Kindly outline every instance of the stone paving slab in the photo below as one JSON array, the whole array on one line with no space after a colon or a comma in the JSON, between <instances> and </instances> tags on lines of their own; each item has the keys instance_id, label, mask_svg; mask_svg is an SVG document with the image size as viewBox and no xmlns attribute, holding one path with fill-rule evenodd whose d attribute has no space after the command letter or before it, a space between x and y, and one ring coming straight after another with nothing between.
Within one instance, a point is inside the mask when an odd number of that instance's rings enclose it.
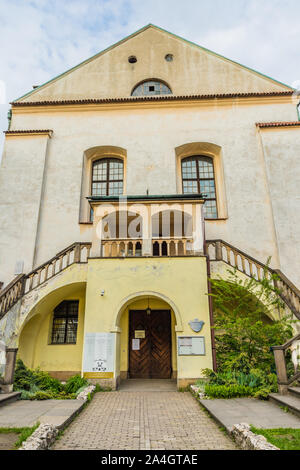
<instances>
[{"instance_id":1,"label":"stone paving slab","mask_svg":"<svg viewBox=\"0 0 300 470\"><path fill-rule=\"evenodd\" d=\"M265 401L252 398L234 398L232 399L203 399L199 401L219 423L229 431L231 430L234 424L247 423L259 428L273 429L278 428L300 428L300 419L291 413L287 413L278 406L268 401Z\"/></svg>"},{"instance_id":2,"label":"stone paving slab","mask_svg":"<svg viewBox=\"0 0 300 470\"><path fill-rule=\"evenodd\" d=\"M4 433L0 433L0 451L3 450L14 450L15 448L14 446L17 441L19 438L19 434L15 433L10 433L8 434Z\"/></svg>"},{"instance_id":3,"label":"stone paving slab","mask_svg":"<svg viewBox=\"0 0 300 470\"><path fill-rule=\"evenodd\" d=\"M4 406L0 408L0 427L31 427L38 422L43 423L54 424L55 426L62 427L69 422L72 417L83 407L83 401L79 400L43 400L39 401L19 400L15 402Z\"/></svg>"},{"instance_id":4,"label":"stone paving slab","mask_svg":"<svg viewBox=\"0 0 300 470\"><path fill-rule=\"evenodd\" d=\"M188 392L167 391L163 393L140 391L123 393L118 391L96 393L91 402L64 432L60 439L56 441L52 448L54 450L79 450L83 449L96 450L142 450L216 450L237 449L234 443L202 409L193 396Z\"/></svg>"},{"instance_id":5,"label":"stone paving slab","mask_svg":"<svg viewBox=\"0 0 300 470\"><path fill-rule=\"evenodd\" d=\"M134 392L142 391L153 392L162 392L166 391L168 392L177 390L177 381L172 379L168 380L169 379L127 379L129 380L122 381L119 388L119 392L125 392L129 391Z\"/></svg>"}]
</instances>

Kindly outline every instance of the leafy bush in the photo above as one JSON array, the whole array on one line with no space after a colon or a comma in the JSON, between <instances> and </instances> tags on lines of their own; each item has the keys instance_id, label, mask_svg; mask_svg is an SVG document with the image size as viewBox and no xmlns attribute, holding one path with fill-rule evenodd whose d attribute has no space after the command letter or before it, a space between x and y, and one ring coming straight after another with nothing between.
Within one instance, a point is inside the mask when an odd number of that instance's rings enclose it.
<instances>
[{"instance_id":1,"label":"leafy bush","mask_svg":"<svg viewBox=\"0 0 300 470\"><path fill-rule=\"evenodd\" d=\"M59 380L52 377L47 373L38 368L33 371L36 385L42 390L51 390L55 392L59 392L63 390L63 386L61 382Z\"/></svg>"},{"instance_id":2,"label":"leafy bush","mask_svg":"<svg viewBox=\"0 0 300 470\"><path fill-rule=\"evenodd\" d=\"M32 400L42 400L53 399L54 397L52 392L50 391L43 391L41 390L32 395L33 396L29 399Z\"/></svg>"},{"instance_id":3,"label":"leafy bush","mask_svg":"<svg viewBox=\"0 0 300 470\"><path fill-rule=\"evenodd\" d=\"M229 398L243 396L252 396L256 398L265 399L267 398L269 393L277 391L277 379L276 374L267 374L259 369L251 369L249 373L232 371L216 372L210 369L204 369L202 372L208 382L204 387L204 391L206 395L212 398Z\"/></svg>"},{"instance_id":4,"label":"leafy bush","mask_svg":"<svg viewBox=\"0 0 300 470\"><path fill-rule=\"evenodd\" d=\"M87 380L83 378L78 374L69 378L64 387L65 392L70 393L74 393L80 388L87 385L88 384Z\"/></svg>"},{"instance_id":5,"label":"leafy bush","mask_svg":"<svg viewBox=\"0 0 300 470\"><path fill-rule=\"evenodd\" d=\"M247 396L253 396L257 389L248 386L236 384L226 385L207 384L205 387L205 394L212 398L229 398Z\"/></svg>"},{"instance_id":6,"label":"leafy bush","mask_svg":"<svg viewBox=\"0 0 300 470\"><path fill-rule=\"evenodd\" d=\"M252 368L262 370L267 374L275 372L275 365L273 353L269 350L271 346L282 344L293 336L292 327L293 321L285 315L281 318L271 320L267 314L271 311L281 312L283 305L278 291L274 286L275 274L270 279L265 272L266 277L261 282L251 278L243 281L239 278L236 271L229 270L229 280L217 279L210 279L212 287L212 293L214 312L214 327L217 333L215 337L218 371L236 371L248 374Z\"/></svg>"},{"instance_id":7,"label":"leafy bush","mask_svg":"<svg viewBox=\"0 0 300 470\"><path fill-rule=\"evenodd\" d=\"M33 371L27 368L21 359L17 359L14 377L14 389L17 390L25 390L29 391L31 386L35 383L34 375Z\"/></svg>"}]
</instances>

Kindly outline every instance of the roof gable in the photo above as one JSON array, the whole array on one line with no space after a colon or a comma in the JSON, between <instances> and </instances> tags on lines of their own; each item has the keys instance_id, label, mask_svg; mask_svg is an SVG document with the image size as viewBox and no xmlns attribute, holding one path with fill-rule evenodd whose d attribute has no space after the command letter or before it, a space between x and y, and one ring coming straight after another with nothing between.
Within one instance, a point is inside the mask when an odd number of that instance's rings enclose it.
<instances>
[{"instance_id":1,"label":"roof gable","mask_svg":"<svg viewBox=\"0 0 300 470\"><path fill-rule=\"evenodd\" d=\"M138 31L35 89L20 98L15 102L58 100L119 98L129 97L134 86L143 80L156 78L165 81L170 87L175 95L242 93L253 93L285 91L292 90L292 88L271 78L166 31L156 26L149 24ZM133 55L137 57L137 62L133 64L128 62L128 57ZM172 54L174 58L170 63L165 60L165 54Z\"/></svg>"}]
</instances>

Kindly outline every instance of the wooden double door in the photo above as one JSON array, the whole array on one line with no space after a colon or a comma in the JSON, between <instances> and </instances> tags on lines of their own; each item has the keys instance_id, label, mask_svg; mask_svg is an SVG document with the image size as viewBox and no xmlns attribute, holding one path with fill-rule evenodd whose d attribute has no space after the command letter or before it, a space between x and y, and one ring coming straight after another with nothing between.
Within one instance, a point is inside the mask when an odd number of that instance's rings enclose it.
<instances>
[{"instance_id":1,"label":"wooden double door","mask_svg":"<svg viewBox=\"0 0 300 470\"><path fill-rule=\"evenodd\" d=\"M168 310L151 310L151 314L147 314L146 310L131 310L129 313L129 378L156 378L167 379L171 377L171 312Z\"/></svg>"}]
</instances>

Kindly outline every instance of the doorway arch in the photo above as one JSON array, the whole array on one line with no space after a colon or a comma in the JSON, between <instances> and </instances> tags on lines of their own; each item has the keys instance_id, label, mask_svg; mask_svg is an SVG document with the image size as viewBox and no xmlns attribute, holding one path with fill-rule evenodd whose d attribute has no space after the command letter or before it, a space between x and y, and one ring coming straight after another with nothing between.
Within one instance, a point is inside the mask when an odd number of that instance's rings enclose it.
<instances>
[{"instance_id":1,"label":"doorway arch","mask_svg":"<svg viewBox=\"0 0 300 470\"><path fill-rule=\"evenodd\" d=\"M112 331L117 333L116 349L117 357L117 374L121 379L134 378L147 378L151 379L158 378L171 378L175 379L177 376L177 361L176 332L182 331L182 321L178 310L172 301L161 294L151 291L144 291L130 295L122 301L116 314ZM150 307L151 313L147 315L146 311Z\"/></svg>"}]
</instances>

